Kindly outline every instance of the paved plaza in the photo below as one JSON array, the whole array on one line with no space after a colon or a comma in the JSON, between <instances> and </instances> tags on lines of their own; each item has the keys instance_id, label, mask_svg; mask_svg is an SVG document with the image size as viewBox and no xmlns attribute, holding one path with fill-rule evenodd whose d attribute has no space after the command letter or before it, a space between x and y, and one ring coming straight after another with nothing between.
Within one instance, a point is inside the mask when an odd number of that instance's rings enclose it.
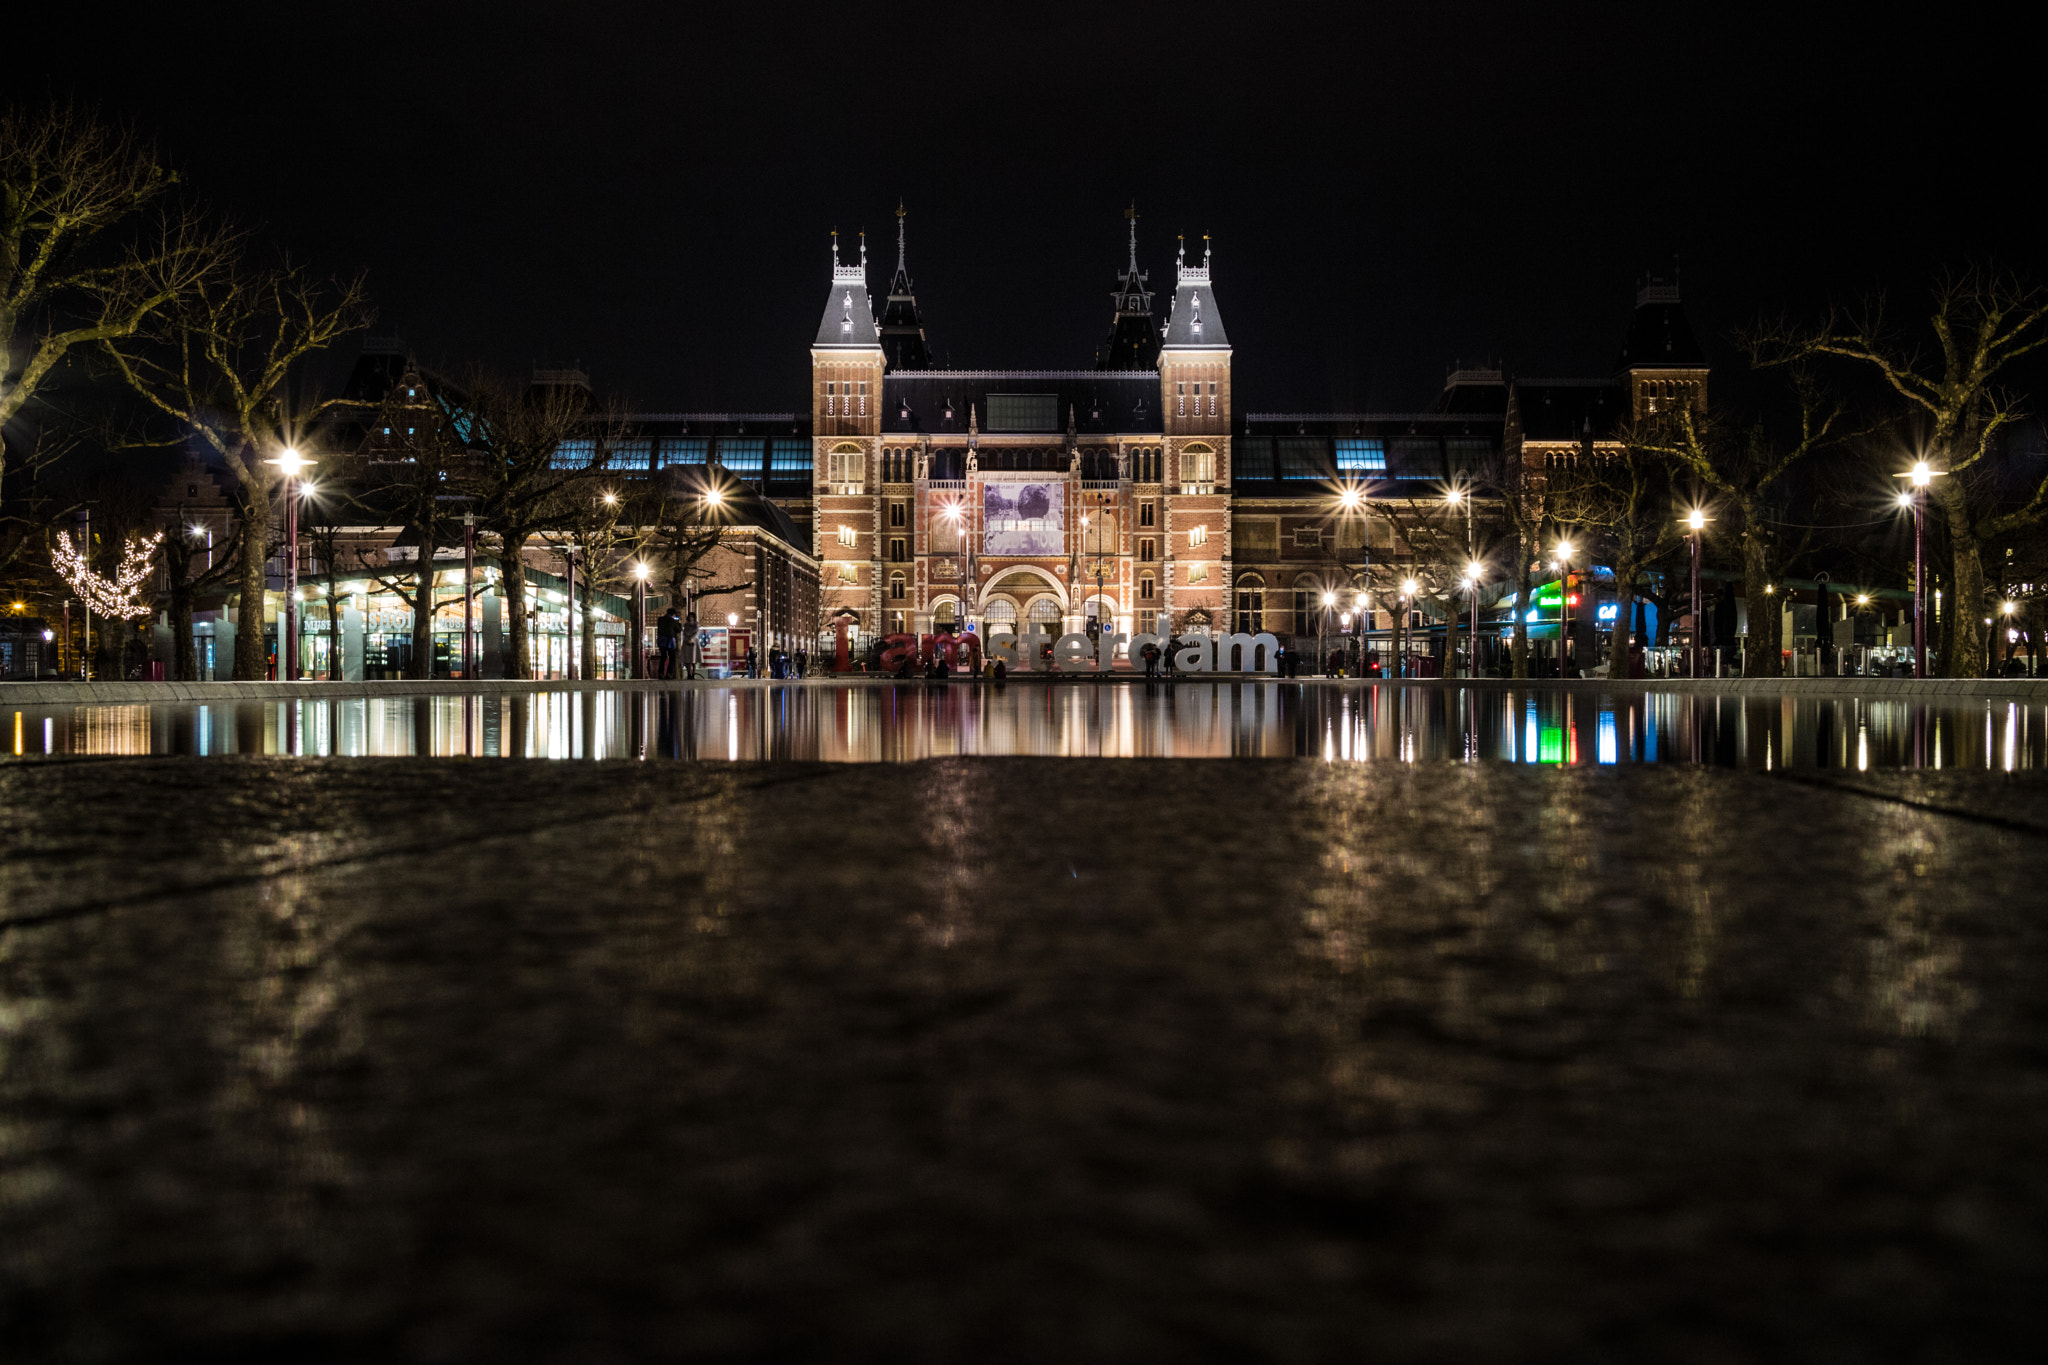
<instances>
[{"instance_id":1,"label":"paved plaza","mask_svg":"<svg viewBox=\"0 0 2048 1365\"><path fill-rule=\"evenodd\" d=\"M0 1354L11 1362L704 1359L1466 1361L1997 1361L2035 1358L2048 1270L2047 784L2031 773L1791 774L1689 768L962 759L895 765L61 759L0 769Z\"/></svg>"}]
</instances>

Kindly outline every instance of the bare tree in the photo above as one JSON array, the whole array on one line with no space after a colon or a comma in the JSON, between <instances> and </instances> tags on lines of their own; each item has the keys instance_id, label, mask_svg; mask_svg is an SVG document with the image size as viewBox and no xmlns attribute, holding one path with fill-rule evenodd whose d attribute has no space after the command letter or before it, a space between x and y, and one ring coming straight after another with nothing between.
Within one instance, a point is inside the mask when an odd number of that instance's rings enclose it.
<instances>
[{"instance_id":1,"label":"bare tree","mask_svg":"<svg viewBox=\"0 0 2048 1365\"><path fill-rule=\"evenodd\" d=\"M1987 668L1986 634L1980 613L1985 600L1984 542L2048 516L2048 476L2022 505L2002 507L1989 462L2000 432L2022 414L2016 397L1995 382L2016 361L2048 344L2048 291L1996 269L1974 268L1937 281L1926 326L1935 344L1931 353L1893 333L1885 319L1883 298L1873 299L1857 316L1832 315L1818 328L1802 329L1783 323L1755 328L1749 340L1759 364L1784 366L1817 354L1843 358L1873 370L1926 429L1925 459L1945 477L1934 479L1931 500L1946 528L1954 597L1948 617L1959 628L1945 632L1947 674L1979 677Z\"/></svg>"},{"instance_id":2,"label":"bare tree","mask_svg":"<svg viewBox=\"0 0 2048 1365\"><path fill-rule=\"evenodd\" d=\"M210 562L202 562L203 535L188 524L182 504L164 527L165 586L162 598L171 629L173 649L172 670L174 681L199 681L192 620L197 602L213 592L225 590L239 577L240 537L226 544L222 553L209 555Z\"/></svg>"},{"instance_id":3,"label":"bare tree","mask_svg":"<svg viewBox=\"0 0 2048 1365\"><path fill-rule=\"evenodd\" d=\"M143 400L213 448L234 476L242 536L239 593L243 625L237 633L233 676L238 679L262 678L267 664L262 624L266 590L265 565L272 540L272 503L283 477L274 460L324 408L295 413L287 408L286 384L295 366L350 332L367 325L372 315L361 279L325 279L289 262L263 266L239 251L128 334L100 341L103 351Z\"/></svg>"},{"instance_id":4,"label":"bare tree","mask_svg":"<svg viewBox=\"0 0 2048 1365\"><path fill-rule=\"evenodd\" d=\"M1569 467L1552 472L1546 483L1551 516L1593 542L1586 549L1609 560L1616 579L1616 617L1609 658L1628 662L1633 641L1635 605L1639 581L1648 567L1674 550L1682 536L1671 480L1672 463L1653 444L1663 437L1663 425L1652 419L1648 424L1632 424L1622 430L1619 450L1586 452Z\"/></svg>"},{"instance_id":5,"label":"bare tree","mask_svg":"<svg viewBox=\"0 0 2048 1365\"><path fill-rule=\"evenodd\" d=\"M133 336L147 321L186 291L213 266L226 235L207 228L190 212L172 212L145 227L139 219L176 184L176 176L157 163L154 149L131 132L107 124L88 111L67 104L34 113L0 109L0 427L20 416L74 348Z\"/></svg>"},{"instance_id":6,"label":"bare tree","mask_svg":"<svg viewBox=\"0 0 2048 1365\"><path fill-rule=\"evenodd\" d=\"M547 533L562 531L586 506L600 451L609 451L623 425L616 413L593 409L586 392L562 386L526 389L480 371L466 377L461 386L461 421L470 424L465 434L470 454L459 483L470 496L479 531L496 546L511 638L506 670L509 677L530 678L534 672L527 610L528 584L522 551L528 543Z\"/></svg>"},{"instance_id":7,"label":"bare tree","mask_svg":"<svg viewBox=\"0 0 2048 1365\"><path fill-rule=\"evenodd\" d=\"M1765 619L1783 557L1766 513L1768 491L1792 466L1821 449L1848 438L1843 429L1844 409L1826 398L1805 369L1793 369L1791 376L1799 414L1797 438L1775 441L1760 423L1742 424L1712 408L1703 415L1685 403L1653 422L1638 423L1631 431L1632 448L1663 457L1716 493L1724 510L1734 512L1734 527L1741 539L1745 599L1749 613L1744 670L1751 677L1782 676L1781 643L1776 621Z\"/></svg>"}]
</instances>

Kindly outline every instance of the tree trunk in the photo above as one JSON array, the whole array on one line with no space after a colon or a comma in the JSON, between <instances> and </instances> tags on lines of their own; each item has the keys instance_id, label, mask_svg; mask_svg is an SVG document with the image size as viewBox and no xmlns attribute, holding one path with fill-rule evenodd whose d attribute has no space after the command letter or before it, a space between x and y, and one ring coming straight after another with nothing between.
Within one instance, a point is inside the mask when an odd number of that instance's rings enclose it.
<instances>
[{"instance_id":1,"label":"tree trunk","mask_svg":"<svg viewBox=\"0 0 2048 1365\"><path fill-rule=\"evenodd\" d=\"M1611 635L1608 677L1612 679L1631 677L1632 645L1636 643L1634 635L1635 615L1635 580L1638 567L1632 564L1616 563L1616 614L1614 627Z\"/></svg>"},{"instance_id":2,"label":"tree trunk","mask_svg":"<svg viewBox=\"0 0 2048 1365\"><path fill-rule=\"evenodd\" d=\"M1761 510L1753 503L1745 502L1742 507L1744 523L1748 530L1743 540L1744 586L1748 625L1743 676L1773 678L1782 676L1782 627L1777 596L1764 590L1771 585L1768 547L1762 529Z\"/></svg>"},{"instance_id":3,"label":"tree trunk","mask_svg":"<svg viewBox=\"0 0 2048 1365\"><path fill-rule=\"evenodd\" d=\"M504 663L504 671L507 679L531 679L530 638L526 604L528 587L523 559L516 553L500 552L500 583L505 601L506 627L509 643Z\"/></svg>"},{"instance_id":4,"label":"tree trunk","mask_svg":"<svg viewBox=\"0 0 2048 1365\"><path fill-rule=\"evenodd\" d=\"M584 681L594 680L596 673L596 641L594 617L591 609L593 594L586 564L585 576L577 583L582 615L580 627L581 676Z\"/></svg>"},{"instance_id":5,"label":"tree trunk","mask_svg":"<svg viewBox=\"0 0 2048 1365\"><path fill-rule=\"evenodd\" d=\"M196 655L193 632L193 597L188 585L175 578L171 590L168 614L173 643L172 677L177 681L188 682L198 681Z\"/></svg>"},{"instance_id":6,"label":"tree trunk","mask_svg":"<svg viewBox=\"0 0 2048 1365\"><path fill-rule=\"evenodd\" d=\"M1945 609L1942 613L1945 672L1950 677L1975 678L1987 675L1986 633L1980 613L1986 595L1981 546L1971 521L1966 491L1961 475L1933 481L1948 533L1951 563L1950 582L1951 594L1944 598Z\"/></svg>"},{"instance_id":7,"label":"tree trunk","mask_svg":"<svg viewBox=\"0 0 2048 1365\"><path fill-rule=\"evenodd\" d=\"M435 574L430 543L419 546L420 559L416 567L412 631L411 657L407 670L407 677L417 680L430 680L433 676L433 610L435 599Z\"/></svg>"},{"instance_id":8,"label":"tree trunk","mask_svg":"<svg viewBox=\"0 0 2048 1365\"><path fill-rule=\"evenodd\" d=\"M338 591L337 577L330 568L327 578L327 603L329 623L328 672L328 681L335 683L344 679L343 609Z\"/></svg>"},{"instance_id":9,"label":"tree trunk","mask_svg":"<svg viewBox=\"0 0 2048 1365\"><path fill-rule=\"evenodd\" d=\"M271 512L267 490L260 488L244 488L246 498L242 529L242 562L232 678L237 681L261 681L267 676L268 659L265 626L267 598L266 572Z\"/></svg>"}]
</instances>

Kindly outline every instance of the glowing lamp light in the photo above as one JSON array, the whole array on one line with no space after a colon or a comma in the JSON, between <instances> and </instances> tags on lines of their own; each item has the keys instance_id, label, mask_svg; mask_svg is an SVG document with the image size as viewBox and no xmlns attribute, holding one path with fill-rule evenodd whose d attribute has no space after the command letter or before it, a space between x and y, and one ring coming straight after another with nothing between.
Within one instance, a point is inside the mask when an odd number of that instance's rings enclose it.
<instances>
[{"instance_id":1,"label":"glowing lamp light","mask_svg":"<svg viewBox=\"0 0 2048 1365\"><path fill-rule=\"evenodd\" d=\"M1928 462L1922 460L1916 462L1912 467L1910 474L1912 481L1916 487L1925 487L1930 484L1933 472Z\"/></svg>"},{"instance_id":2,"label":"glowing lamp light","mask_svg":"<svg viewBox=\"0 0 2048 1365\"><path fill-rule=\"evenodd\" d=\"M1402 588L1402 592L1404 596L1413 596L1419 587L1414 579L1408 579L1403 581Z\"/></svg>"},{"instance_id":3,"label":"glowing lamp light","mask_svg":"<svg viewBox=\"0 0 2048 1365\"><path fill-rule=\"evenodd\" d=\"M1341 493L1339 498L1340 506L1347 510L1356 510L1360 505L1362 499L1359 490L1354 487L1347 487Z\"/></svg>"},{"instance_id":4,"label":"glowing lamp light","mask_svg":"<svg viewBox=\"0 0 2048 1365\"><path fill-rule=\"evenodd\" d=\"M2004 614L2009 615L2013 614L2016 609L2016 603L2008 600L2003 603L2001 609Z\"/></svg>"},{"instance_id":5,"label":"glowing lamp light","mask_svg":"<svg viewBox=\"0 0 2048 1365\"><path fill-rule=\"evenodd\" d=\"M703 495L703 501L713 507L721 506L725 498L722 489L712 488Z\"/></svg>"},{"instance_id":6,"label":"glowing lamp light","mask_svg":"<svg viewBox=\"0 0 2048 1365\"><path fill-rule=\"evenodd\" d=\"M1347 630L1350 628L1352 620L1352 614L1347 611L1340 613L1340 624L1342 628Z\"/></svg>"},{"instance_id":7,"label":"glowing lamp light","mask_svg":"<svg viewBox=\"0 0 2048 1365\"><path fill-rule=\"evenodd\" d=\"M1858 595L1856 599L1857 606L1867 606L1871 599L1866 595Z\"/></svg>"},{"instance_id":8,"label":"glowing lamp light","mask_svg":"<svg viewBox=\"0 0 2048 1365\"><path fill-rule=\"evenodd\" d=\"M1452 506L1456 506L1460 504L1463 494L1461 490L1454 488L1447 491L1446 496L1446 502Z\"/></svg>"},{"instance_id":9,"label":"glowing lamp light","mask_svg":"<svg viewBox=\"0 0 2048 1365\"><path fill-rule=\"evenodd\" d=\"M1483 578L1483 566L1476 560L1467 565L1464 574L1465 581L1469 584L1475 585Z\"/></svg>"},{"instance_id":10,"label":"glowing lamp light","mask_svg":"<svg viewBox=\"0 0 2048 1365\"><path fill-rule=\"evenodd\" d=\"M1557 553L1561 562L1568 564L1574 552L1574 545L1569 541L1560 541L1557 547Z\"/></svg>"},{"instance_id":11,"label":"glowing lamp light","mask_svg":"<svg viewBox=\"0 0 2048 1365\"><path fill-rule=\"evenodd\" d=\"M633 567L632 571L635 578L644 581L650 576L650 567L643 563L636 563Z\"/></svg>"},{"instance_id":12,"label":"glowing lamp light","mask_svg":"<svg viewBox=\"0 0 2048 1365\"><path fill-rule=\"evenodd\" d=\"M1909 493L1900 493L1897 499L1898 504L1901 508L1910 509L1914 506L1914 497Z\"/></svg>"},{"instance_id":13,"label":"glowing lamp light","mask_svg":"<svg viewBox=\"0 0 2048 1365\"><path fill-rule=\"evenodd\" d=\"M739 619L738 612L729 612L727 618L729 628L736 628Z\"/></svg>"},{"instance_id":14,"label":"glowing lamp light","mask_svg":"<svg viewBox=\"0 0 2048 1365\"><path fill-rule=\"evenodd\" d=\"M1322 595L1322 605L1327 608L1335 605L1335 594L1326 590Z\"/></svg>"},{"instance_id":15,"label":"glowing lamp light","mask_svg":"<svg viewBox=\"0 0 2048 1365\"><path fill-rule=\"evenodd\" d=\"M1706 519L1702 510L1694 509L1687 516L1686 523L1691 531L1696 532L1703 530Z\"/></svg>"},{"instance_id":16,"label":"glowing lamp light","mask_svg":"<svg viewBox=\"0 0 2048 1365\"><path fill-rule=\"evenodd\" d=\"M295 477L310 461L305 460L294 447L286 447L280 452L279 456L267 462L279 466L288 477Z\"/></svg>"},{"instance_id":17,"label":"glowing lamp light","mask_svg":"<svg viewBox=\"0 0 2048 1365\"><path fill-rule=\"evenodd\" d=\"M1764 589L1767 595L1771 595L1775 593L1775 586L1767 584Z\"/></svg>"},{"instance_id":18,"label":"glowing lamp light","mask_svg":"<svg viewBox=\"0 0 2048 1365\"><path fill-rule=\"evenodd\" d=\"M614 492L607 491L603 496L602 501L608 506L616 506L619 500L618 495Z\"/></svg>"}]
</instances>

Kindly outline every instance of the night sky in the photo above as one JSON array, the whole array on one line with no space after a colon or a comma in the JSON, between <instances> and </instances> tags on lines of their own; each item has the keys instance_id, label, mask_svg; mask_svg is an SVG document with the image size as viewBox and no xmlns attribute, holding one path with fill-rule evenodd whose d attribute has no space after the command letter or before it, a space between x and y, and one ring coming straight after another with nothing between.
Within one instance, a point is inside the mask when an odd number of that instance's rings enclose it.
<instances>
[{"instance_id":1,"label":"night sky","mask_svg":"<svg viewBox=\"0 0 2048 1365\"><path fill-rule=\"evenodd\" d=\"M2040 274L2028 71L1999 64L2012 35L1974 27L1962 5L1918 13L1909 31L1872 6L1788 19L1670 5L1119 5L935 8L357 3L163 6L138 20L103 6L46 7L11 44L10 99L74 96L146 128L204 196L325 269L368 272L381 317L431 364L573 362L641 410L788 410L803 406L808 344L827 290L828 232L867 230L877 296L894 261L894 205L908 203L912 271L938 358L954 368L1088 368L1107 329L1130 199L1140 208L1140 262L1170 291L1175 233L1215 234L1218 299L1235 349L1239 410L1408 410L1429 406L1450 363L1500 362L1521 375L1606 373L1619 346L1639 272L1679 256L1693 322L1709 343L1762 310L1812 311L1883 285L1912 312L1937 266L1990 257Z\"/></svg>"}]
</instances>

